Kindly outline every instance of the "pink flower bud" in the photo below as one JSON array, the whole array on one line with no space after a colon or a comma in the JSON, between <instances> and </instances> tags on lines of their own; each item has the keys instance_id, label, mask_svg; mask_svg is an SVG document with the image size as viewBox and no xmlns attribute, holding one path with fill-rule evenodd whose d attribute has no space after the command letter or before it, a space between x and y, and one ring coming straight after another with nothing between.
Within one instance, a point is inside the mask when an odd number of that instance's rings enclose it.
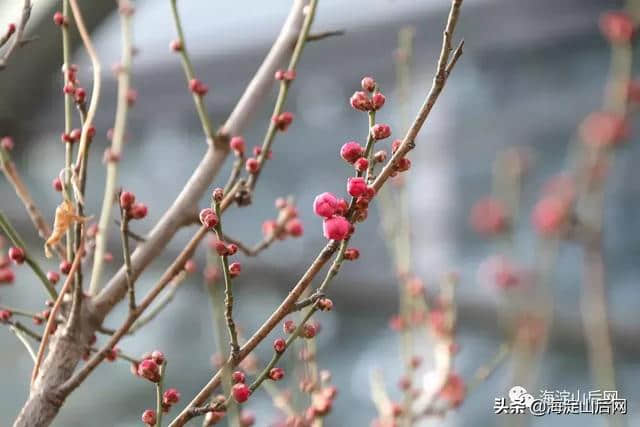
<instances>
[{"instance_id":1,"label":"pink flower bud","mask_svg":"<svg viewBox=\"0 0 640 427\"><path fill-rule=\"evenodd\" d=\"M62 26L67 24L67 20L66 19L62 13L58 11L56 11L53 16L53 22L58 26Z\"/></svg>"},{"instance_id":2,"label":"pink flower bud","mask_svg":"<svg viewBox=\"0 0 640 427\"><path fill-rule=\"evenodd\" d=\"M76 103L81 104L85 102L86 96L86 91L84 88L80 87L78 87L75 91L75 99Z\"/></svg>"},{"instance_id":3,"label":"pink flower bud","mask_svg":"<svg viewBox=\"0 0 640 427\"><path fill-rule=\"evenodd\" d=\"M309 339L315 337L317 331L315 325L314 325L310 323L305 323L303 326L301 333L303 338L305 338Z\"/></svg>"},{"instance_id":4,"label":"pink flower bud","mask_svg":"<svg viewBox=\"0 0 640 427\"><path fill-rule=\"evenodd\" d=\"M16 32L16 27L15 23L9 23L8 26L7 31L7 35L11 35Z\"/></svg>"},{"instance_id":5,"label":"pink flower bud","mask_svg":"<svg viewBox=\"0 0 640 427\"><path fill-rule=\"evenodd\" d=\"M355 170L359 172L364 172L368 169L369 163L367 159L363 157L362 157L358 159L357 159L354 165Z\"/></svg>"},{"instance_id":6,"label":"pink flower bud","mask_svg":"<svg viewBox=\"0 0 640 427\"><path fill-rule=\"evenodd\" d=\"M274 117L272 119L275 124L277 129L281 131L286 131L293 121L294 117L293 113L289 112L284 112Z\"/></svg>"},{"instance_id":7,"label":"pink flower bud","mask_svg":"<svg viewBox=\"0 0 640 427\"><path fill-rule=\"evenodd\" d=\"M288 69L290 70L286 70L283 74L283 79L286 81L292 81L296 78L297 72L296 74L296 70L292 69Z\"/></svg>"},{"instance_id":8,"label":"pink flower bud","mask_svg":"<svg viewBox=\"0 0 640 427\"><path fill-rule=\"evenodd\" d=\"M228 254L228 249L226 243L220 240L216 239L210 243L210 247L214 250L216 251L216 252L219 256L223 256Z\"/></svg>"},{"instance_id":9,"label":"pink flower bud","mask_svg":"<svg viewBox=\"0 0 640 427\"><path fill-rule=\"evenodd\" d=\"M234 151L237 156L240 156L244 154L245 150L246 147L244 138L240 136L235 136L233 137L232 137L229 144L230 144L230 148Z\"/></svg>"},{"instance_id":10,"label":"pink flower bud","mask_svg":"<svg viewBox=\"0 0 640 427\"><path fill-rule=\"evenodd\" d=\"M376 82L373 78L369 76L365 76L361 81L361 85L362 89L366 91L372 92L374 91L376 86Z\"/></svg>"},{"instance_id":11,"label":"pink flower bud","mask_svg":"<svg viewBox=\"0 0 640 427\"><path fill-rule=\"evenodd\" d=\"M369 98L366 93L361 91L357 91L351 96L350 101L350 105L355 109L361 111L369 111L372 107L371 102Z\"/></svg>"},{"instance_id":12,"label":"pink flower bud","mask_svg":"<svg viewBox=\"0 0 640 427\"><path fill-rule=\"evenodd\" d=\"M58 178L54 178L52 182L52 186L56 192L61 192L63 188L61 180Z\"/></svg>"},{"instance_id":13,"label":"pink flower bud","mask_svg":"<svg viewBox=\"0 0 640 427\"><path fill-rule=\"evenodd\" d=\"M25 260L26 258L25 253L23 249L19 247L11 247L8 252L8 255L11 260L16 264L22 264Z\"/></svg>"},{"instance_id":14,"label":"pink flower bud","mask_svg":"<svg viewBox=\"0 0 640 427\"><path fill-rule=\"evenodd\" d=\"M47 278L51 284L55 285L59 280L60 278L60 274L55 271L49 271L47 274Z\"/></svg>"},{"instance_id":15,"label":"pink flower bud","mask_svg":"<svg viewBox=\"0 0 640 427\"><path fill-rule=\"evenodd\" d=\"M375 162L379 163L383 163L387 158L387 152L383 150L378 150L380 151L375 152L373 156Z\"/></svg>"},{"instance_id":16,"label":"pink flower bud","mask_svg":"<svg viewBox=\"0 0 640 427\"><path fill-rule=\"evenodd\" d=\"M364 151L363 147L355 141L346 142L341 148L340 154L343 159L349 163L353 163L363 155Z\"/></svg>"},{"instance_id":17,"label":"pink flower bud","mask_svg":"<svg viewBox=\"0 0 640 427\"><path fill-rule=\"evenodd\" d=\"M246 379L246 378L245 374L241 371L236 371L232 373L232 379L233 383L245 383Z\"/></svg>"},{"instance_id":18,"label":"pink flower bud","mask_svg":"<svg viewBox=\"0 0 640 427\"><path fill-rule=\"evenodd\" d=\"M229 265L229 272L231 276L231 277L235 277L239 275L241 271L241 264L238 262L234 262Z\"/></svg>"},{"instance_id":19,"label":"pink flower bud","mask_svg":"<svg viewBox=\"0 0 640 427\"><path fill-rule=\"evenodd\" d=\"M270 379L274 381L278 381L284 378L285 373L284 369L277 367L270 369L268 376L269 375Z\"/></svg>"},{"instance_id":20,"label":"pink flower bud","mask_svg":"<svg viewBox=\"0 0 640 427\"><path fill-rule=\"evenodd\" d=\"M348 203L343 199L338 199L337 204L337 208L335 214L343 216L347 211L348 209Z\"/></svg>"},{"instance_id":21,"label":"pink flower bud","mask_svg":"<svg viewBox=\"0 0 640 427\"><path fill-rule=\"evenodd\" d=\"M410 169L411 165L411 163L410 159L404 157L400 159L399 159L396 165L396 170L399 172L404 172Z\"/></svg>"},{"instance_id":22,"label":"pink flower bud","mask_svg":"<svg viewBox=\"0 0 640 427\"><path fill-rule=\"evenodd\" d=\"M352 248L345 249L344 259L351 261L356 260L359 258L360 254L359 250L356 248Z\"/></svg>"},{"instance_id":23,"label":"pink flower bud","mask_svg":"<svg viewBox=\"0 0 640 427\"><path fill-rule=\"evenodd\" d=\"M296 325L294 321L290 319L288 319L284 321L283 325L283 329L285 333L290 334L294 332L297 326Z\"/></svg>"},{"instance_id":24,"label":"pink flower bud","mask_svg":"<svg viewBox=\"0 0 640 427\"><path fill-rule=\"evenodd\" d=\"M67 275L70 272L71 268L71 263L65 260L60 263L59 268L62 273L63 274Z\"/></svg>"},{"instance_id":25,"label":"pink flower bud","mask_svg":"<svg viewBox=\"0 0 640 427\"><path fill-rule=\"evenodd\" d=\"M137 100L138 94L138 92L134 89L130 88L127 92L125 97L128 105L133 106Z\"/></svg>"},{"instance_id":26,"label":"pink flower bud","mask_svg":"<svg viewBox=\"0 0 640 427\"><path fill-rule=\"evenodd\" d=\"M158 382L160 379L160 373L158 364L152 359L151 358L143 360L139 363L138 368L138 375L152 382Z\"/></svg>"},{"instance_id":27,"label":"pink flower bud","mask_svg":"<svg viewBox=\"0 0 640 427\"><path fill-rule=\"evenodd\" d=\"M634 26L632 18L624 12L612 11L603 14L600 19L600 29L604 36L612 43L626 43L630 41L634 32Z\"/></svg>"},{"instance_id":28,"label":"pink flower bud","mask_svg":"<svg viewBox=\"0 0 640 427\"><path fill-rule=\"evenodd\" d=\"M203 208L200 213L199 216L201 223L207 227L207 228L212 229L218 224L218 218L211 208Z\"/></svg>"},{"instance_id":29,"label":"pink flower bud","mask_svg":"<svg viewBox=\"0 0 640 427\"><path fill-rule=\"evenodd\" d=\"M173 40L172 40L170 44L170 50L174 52L178 52L182 50L183 49L183 45L181 41L177 39Z\"/></svg>"},{"instance_id":30,"label":"pink flower bud","mask_svg":"<svg viewBox=\"0 0 640 427\"><path fill-rule=\"evenodd\" d=\"M173 388L168 388L163 394L163 403L166 405L171 405L176 404L179 402L180 398L180 393L177 389Z\"/></svg>"},{"instance_id":31,"label":"pink flower bud","mask_svg":"<svg viewBox=\"0 0 640 427\"><path fill-rule=\"evenodd\" d=\"M317 196L314 200L313 209L315 214L324 218L328 218L335 214L336 210L338 207L338 201L336 197L332 193L326 192Z\"/></svg>"},{"instance_id":32,"label":"pink flower bud","mask_svg":"<svg viewBox=\"0 0 640 427\"><path fill-rule=\"evenodd\" d=\"M185 262L184 267L185 272L189 273L190 274L194 273L196 270L197 266L194 260L190 259Z\"/></svg>"},{"instance_id":33,"label":"pink flower bud","mask_svg":"<svg viewBox=\"0 0 640 427\"><path fill-rule=\"evenodd\" d=\"M318 300L317 304L319 309L323 311L331 311L333 308L333 303L331 299L325 297Z\"/></svg>"},{"instance_id":34,"label":"pink flower bud","mask_svg":"<svg viewBox=\"0 0 640 427\"><path fill-rule=\"evenodd\" d=\"M131 207L135 202L135 195L131 192L127 191L123 191L120 196L120 205L123 209L127 210L131 208Z\"/></svg>"},{"instance_id":35,"label":"pink flower bud","mask_svg":"<svg viewBox=\"0 0 640 427\"><path fill-rule=\"evenodd\" d=\"M9 321L12 316L13 313L9 310L0 310L0 322L4 322Z\"/></svg>"},{"instance_id":36,"label":"pink flower bud","mask_svg":"<svg viewBox=\"0 0 640 427\"><path fill-rule=\"evenodd\" d=\"M286 341L282 338L277 338L274 342L273 344L274 350L275 351L278 353L283 353L286 348Z\"/></svg>"},{"instance_id":37,"label":"pink flower bud","mask_svg":"<svg viewBox=\"0 0 640 427\"><path fill-rule=\"evenodd\" d=\"M285 224L285 231L290 235L294 237L298 237L302 236L304 231L302 223L298 218L294 218L290 220Z\"/></svg>"},{"instance_id":38,"label":"pink flower bud","mask_svg":"<svg viewBox=\"0 0 640 427\"><path fill-rule=\"evenodd\" d=\"M350 231L351 225L344 217L340 216L335 216L324 220L323 225L323 232L324 236L328 239L341 241L345 239L348 235Z\"/></svg>"},{"instance_id":39,"label":"pink flower bud","mask_svg":"<svg viewBox=\"0 0 640 427\"><path fill-rule=\"evenodd\" d=\"M200 79L194 78L189 81L189 90L193 93L199 96L203 96L207 94L209 89L208 85L204 84Z\"/></svg>"},{"instance_id":40,"label":"pink flower bud","mask_svg":"<svg viewBox=\"0 0 640 427\"><path fill-rule=\"evenodd\" d=\"M275 72L274 77L277 80L284 80L284 75L285 71L281 69L280 69Z\"/></svg>"},{"instance_id":41,"label":"pink flower bud","mask_svg":"<svg viewBox=\"0 0 640 427\"><path fill-rule=\"evenodd\" d=\"M141 417L142 422L148 425L149 426L155 426L156 424L156 413L155 411L151 409L146 409L143 413Z\"/></svg>"},{"instance_id":42,"label":"pink flower bud","mask_svg":"<svg viewBox=\"0 0 640 427\"><path fill-rule=\"evenodd\" d=\"M347 190L350 195L354 197L358 197L364 194L367 190L367 185L365 179L362 177L352 177L348 179Z\"/></svg>"},{"instance_id":43,"label":"pink flower bud","mask_svg":"<svg viewBox=\"0 0 640 427\"><path fill-rule=\"evenodd\" d=\"M384 104L386 100L385 96L382 93L378 92L374 94L373 94L371 98L372 109L375 111L381 109Z\"/></svg>"},{"instance_id":44,"label":"pink flower bud","mask_svg":"<svg viewBox=\"0 0 640 427\"><path fill-rule=\"evenodd\" d=\"M227 251L228 255L232 256L236 254L238 249L238 247L237 245L232 243L227 246Z\"/></svg>"},{"instance_id":45,"label":"pink flower bud","mask_svg":"<svg viewBox=\"0 0 640 427\"><path fill-rule=\"evenodd\" d=\"M259 168L259 163L257 159L252 157L247 159L245 164L245 168L248 172L252 174L257 172Z\"/></svg>"},{"instance_id":46,"label":"pink flower bud","mask_svg":"<svg viewBox=\"0 0 640 427\"><path fill-rule=\"evenodd\" d=\"M146 217L148 213L148 209L146 205L142 203L134 203L129 210L129 215L130 215L132 219L136 219L137 220L142 219Z\"/></svg>"},{"instance_id":47,"label":"pink flower bud","mask_svg":"<svg viewBox=\"0 0 640 427\"><path fill-rule=\"evenodd\" d=\"M251 392L249 388L246 384L242 383L237 383L232 388L232 395L234 399L237 403L241 403L246 402L249 398Z\"/></svg>"},{"instance_id":48,"label":"pink flower bud","mask_svg":"<svg viewBox=\"0 0 640 427\"><path fill-rule=\"evenodd\" d=\"M383 124L376 124L371 128L371 133L375 140L381 140L386 138L390 136L391 134L391 129L389 125Z\"/></svg>"}]
</instances>

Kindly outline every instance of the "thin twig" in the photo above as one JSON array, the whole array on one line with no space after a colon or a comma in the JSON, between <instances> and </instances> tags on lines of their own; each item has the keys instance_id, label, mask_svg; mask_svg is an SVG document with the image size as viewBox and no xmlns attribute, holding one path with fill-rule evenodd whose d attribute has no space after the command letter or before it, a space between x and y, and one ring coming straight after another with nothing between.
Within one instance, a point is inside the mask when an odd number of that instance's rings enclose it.
<instances>
[{"instance_id":1,"label":"thin twig","mask_svg":"<svg viewBox=\"0 0 640 427\"><path fill-rule=\"evenodd\" d=\"M9 327L14 333L16 336L22 343L31 357L34 363L36 363L37 358L34 350L31 345L26 338L26 337L22 331L17 328L13 326Z\"/></svg>"},{"instance_id":2,"label":"thin twig","mask_svg":"<svg viewBox=\"0 0 640 427\"><path fill-rule=\"evenodd\" d=\"M24 183L15 165L10 156L9 152L3 148L0 148L0 167L8 181L11 183L18 197L22 202L26 210L28 215L41 238L45 240L50 236L51 230L47 222L32 197L28 189ZM64 251L60 245L56 243L55 250L61 259L64 259Z\"/></svg>"},{"instance_id":3,"label":"thin twig","mask_svg":"<svg viewBox=\"0 0 640 427\"><path fill-rule=\"evenodd\" d=\"M407 133L396 151L373 182L373 186L377 192L395 170L397 162L415 147L415 140L420 130L425 122L444 87L453 66L457 63L457 59L449 65L449 59L451 51L451 38L455 30L463 0L453 0L444 33L442 47L439 58L436 73L430 90L425 100ZM455 54L459 56L463 53L460 45Z\"/></svg>"},{"instance_id":4,"label":"thin twig","mask_svg":"<svg viewBox=\"0 0 640 427\"><path fill-rule=\"evenodd\" d=\"M253 190L259 177L261 171L268 158L271 147L277 131L277 127L276 123L273 119L280 115L283 111L291 81L287 79L281 80L278 96L269 123L261 148L261 151L258 157L258 167L256 171L250 175L247 186L251 190ZM293 53L289 62L288 69L295 71L302 54L314 18L317 5L317 0L311 0L306 9L306 16L298 37Z\"/></svg>"},{"instance_id":5,"label":"thin twig","mask_svg":"<svg viewBox=\"0 0 640 427\"><path fill-rule=\"evenodd\" d=\"M128 228L130 216L129 215L124 207L120 206L121 223L120 228L121 233L122 249L128 286L129 304L129 310L134 311L136 306L135 297L134 279L133 277L131 263L131 257Z\"/></svg>"},{"instance_id":6,"label":"thin twig","mask_svg":"<svg viewBox=\"0 0 640 427\"><path fill-rule=\"evenodd\" d=\"M315 33L310 33L306 38L306 42L319 41L330 37L341 36L343 35L347 32L344 30L334 30L330 31L327 31Z\"/></svg>"},{"instance_id":7,"label":"thin twig","mask_svg":"<svg viewBox=\"0 0 640 427\"><path fill-rule=\"evenodd\" d=\"M228 256L224 254L219 256L225 285L225 317L227 324L228 331L230 339L231 351L230 355L233 360L238 356L239 348L237 333L235 323L233 319L233 301L232 280L229 268ZM223 240L221 210L220 201L214 201L214 206L216 214L218 217L218 222L215 227L215 232L219 240Z\"/></svg>"},{"instance_id":8,"label":"thin twig","mask_svg":"<svg viewBox=\"0 0 640 427\"><path fill-rule=\"evenodd\" d=\"M177 0L171 0L172 13L180 47L179 51L181 62L185 75L187 83L196 78L193 66L188 53L186 42L179 13L177 7ZM215 138L213 128L204 100L203 96L199 95L194 92L192 95L196 108L197 113L201 123L202 128L208 143L213 145Z\"/></svg>"},{"instance_id":9,"label":"thin twig","mask_svg":"<svg viewBox=\"0 0 640 427\"><path fill-rule=\"evenodd\" d=\"M457 21L462 0L453 0L446 27L443 45L438 68L432 89L427 96L426 100L403 142L394 156L374 182L375 188L378 189L386 182L393 171L394 164L415 145L414 141L444 86L446 79L444 73L450 52L450 38L453 33ZM289 312L290 308L294 305L318 272L337 250L338 246L337 242L331 241L323 249L288 295L280 305L240 350L236 363L245 358ZM201 406L219 384L221 377L220 369L201 390L180 414L171 422L170 427L183 426L191 417L189 412L191 408ZM397 156L396 155L404 150L404 154ZM265 155L267 151L263 150L261 154Z\"/></svg>"},{"instance_id":10,"label":"thin twig","mask_svg":"<svg viewBox=\"0 0 640 427\"><path fill-rule=\"evenodd\" d=\"M9 58L16 48L20 46L23 38L23 33L31 14L32 5L30 0L24 0L21 14L19 23L11 45L7 49L0 59L0 71L6 68L6 64Z\"/></svg>"}]
</instances>

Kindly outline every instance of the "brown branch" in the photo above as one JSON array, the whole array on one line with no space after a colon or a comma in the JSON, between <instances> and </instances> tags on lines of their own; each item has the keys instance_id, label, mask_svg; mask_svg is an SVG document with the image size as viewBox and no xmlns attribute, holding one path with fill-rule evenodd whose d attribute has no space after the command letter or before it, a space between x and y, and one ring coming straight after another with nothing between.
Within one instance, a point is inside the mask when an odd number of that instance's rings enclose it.
<instances>
[{"instance_id":1,"label":"brown branch","mask_svg":"<svg viewBox=\"0 0 640 427\"><path fill-rule=\"evenodd\" d=\"M6 64L9 58L14 51L17 47L22 46L23 39L22 39L24 31L31 14L32 5L30 0L24 0L23 6L18 26L12 42L0 59L0 71L6 68Z\"/></svg>"},{"instance_id":2,"label":"brown branch","mask_svg":"<svg viewBox=\"0 0 640 427\"><path fill-rule=\"evenodd\" d=\"M31 383L33 384L38 375L39 368L44 356L44 352L48 343L49 338L52 332L61 305L65 295L73 282L75 273L82 259L83 251L81 248L76 253L75 258L73 262L64 284L60 291L58 296L50 312L49 317L44 330L44 334L37 354L37 358L34 366L31 378ZM82 248L83 245L79 246Z\"/></svg>"},{"instance_id":3,"label":"brown branch","mask_svg":"<svg viewBox=\"0 0 640 427\"><path fill-rule=\"evenodd\" d=\"M462 53L462 44L459 45L454 54L453 62L449 63L449 59L452 49L451 44L451 38L455 30L463 0L453 0L444 33L442 47L439 58L436 71L431 88L413 123L401 143L397 150L389 161L384 167L372 184L376 191L379 190L395 170L397 162L415 147L415 140L420 130L425 122L444 87L450 73L453 67L457 63L457 59Z\"/></svg>"},{"instance_id":4,"label":"brown branch","mask_svg":"<svg viewBox=\"0 0 640 427\"><path fill-rule=\"evenodd\" d=\"M376 191L387 181L395 166L395 162L407 153L415 145L414 141L443 88L447 78L446 71L451 51L451 38L457 22L462 0L452 0L451 8L443 37L443 45L438 62L438 66L432 87L425 101L398 150L374 182ZM237 358L228 360L227 363L234 366L246 357L279 323L290 312L292 308L320 270L338 249L338 242L332 240L322 250L308 269L280 305L246 343L241 348ZM172 421L169 427L183 426L191 417L190 410L195 407L201 406L220 383L222 372L221 368L200 391L181 413Z\"/></svg>"},{"instance_id":5,"label":"brown branch","mask_svg":"<svg viewBox=\"0 0 640 427\"><path fill-rule=\"evenodd\" d=\"M190 224L193 217L197 215L197 206L203 194L207 192L213 180L218 174L228 154L228 147L222 144L208 145L206 153L182 191L171 206L150 232L146 242L138 246L132 255L133 278L136 278L164 249L168 243L182 226ZM240 135L259 106L261 100L265 98L273 82L273 75L290 53L290 42L296 38L302 23L302 8L304 4L302 0L296 0L276 41L217 136L222 142L229 135ZM126 279L124 269L120 269L95 299L95 314L102 319L126 293Z\"/></svg>"},{"instance_id":6,"label":"brown branch","mask_svg":"<svg viewBox=\"0 0 640 427\"><path fill-rule=\"evenodd\" d=\"M135 308L134 310L130 311L124 323L116 330L102 349L98 352L78 371L70 378L59 387L59 393L66 396L81 384L88 375L105 359L107 355L118 343L122 337L126 335L135 322L146 309L162 291L183 269L186 262L191 258L193 253L202 239L208 232L207 227L200 227L200 229L176 259L162 276L158 282L145 296Z\"/></svg>"}]
</instances>

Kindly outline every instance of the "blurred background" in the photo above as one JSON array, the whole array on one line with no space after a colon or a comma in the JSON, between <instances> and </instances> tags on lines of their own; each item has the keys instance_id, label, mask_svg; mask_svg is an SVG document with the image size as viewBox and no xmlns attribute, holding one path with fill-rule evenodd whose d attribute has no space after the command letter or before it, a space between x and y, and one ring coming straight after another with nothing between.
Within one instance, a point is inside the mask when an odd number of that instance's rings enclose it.
<instances>
[{"instance_id":1,"label":"blurred background","mask_svg":"<svg viewBox=\"0 0 640 427\"><path fill-rule=\"evenodd\" d=\"M622 7L621 2L598 0L477 0L464 3L458 35L465 38L466 50L418 140L409 181L414 270L432 287L441 275L452 270L460 273L457 371L466 378L494 354L504 337L496 312L504 301L495 290L477 282L477 268L494 248L474 234L468 224L468 212L474 201L491 190L491 167L498 151L515 145L532 148L536 160L524 186L522 213L514 254L525 264L533 262L535 243L528 216L543 181L562 169L568 142L583 117L600 106L609 63L609 48L597 29L601 12ZM410 24L416 29L409 111L416 111L430 85L449 2L442 0L320 0L314 31L345 29L346 34L307 45L286 108L297 116L291 129L276 139L273 159L262 175L251 208L231 210L224 220L228 233L247 243L259 241L261 221L275 217L274 198L290 195L296 198L306 235L277 243L254 260L239 256L244 271L236 286L237 320L249 335L285 295L324 243L320 223L310 209L315 195L325 191L341 193L351 168L338 158L339 147L350 138L362 141L366 133L365 116L352 110L346 102L364 75L374 75L388 98L378 120L390 123L397 138L404 132L395 88L394 57L399 29ZM150 206L149 218L133 225L143 235L175 198L206 148L177 56L167 47L175 35L168 1L136 1L133 83L139 98L129 115L128 138L119 181ZM366 426L375 416L368 380L373 369L382 369L391 395L400 396L396 383L401 371L397 335L388 328L388 320L397 310L397 284L380 231L378 214L374 208L352 243L361 249L361 260L346 264L329 291L336 311L321 317L318 358L319 367L329 369L340 392L327 426ZM60 2L36 1L27 33L40 38L14 53L6 70L0 73L0 134L15 137L14 159L47 218L51 220L60 196L50 187L64 160L59 137L63 127L60 34L50 18ZM196 74L212 87L205 100L216 125L224 120L265 55L288 13L290 2L247 0L216 2L181 0L179 4ZM621 150L607 184L605 218L605 256L612 337L620 395L628 399L628 425L640 425L640 387L639 260L640 182L634 164L640 153L632 138ZM161 348L169 358L167 385L179 388L185 401L203 386L213 372L209 357L215 352L210 306L200 274L193 274L180 289L176 299L147 330L123 341L120 347L130 355ZM590 379L580 316L581 256L576 246L564 245L551 280L556 305L550 346L541 365L540 387L555 390L597 390ZM142 409L155 405L152 386L131 376L126 362L104 363L68 400L54 426L137 426ZM96 127L86 201L91 215L99 212L105 175L101 160L115 113L116 83L108 69L120 58L119 22L113 1L82 3L104 70L104 86ZM32 362L11 331L0 327L0 425L10 425L26 397ZM436 423L443 426L499 425L505 420L493 413L494 398L505 396L512 385L508 363L475 390L459 409ZM43 309L43 294L28 269L21 268L14 285L0 288L0 303L38 311ZM0 207L36 251L42 245L5 179L0 180ZM193 230L181 231L138 282L139 292L150 287L180 250ZM531 420L534 426L604 426L603 417L584 416L547 416ZM261 143L276 93L275 88L244 136L250 146ZM280 416L262 391L246 407L257 415L257 426L269 425ZM90 62L73 34L80 81L90 87ZM0 28L18 15L22 1L0 1ZM115 226L107 247L114 252L113 272L121 261ZM117 326L124 313L122 306L105 321L109 327ZM261 359L271 356L268 343L258 348ZM195 259L200 270L204 264L203 249ZM224 184L230 163L215 183ZM42 257L46 269L56 268Z\"/></svg>"}]
</instances>

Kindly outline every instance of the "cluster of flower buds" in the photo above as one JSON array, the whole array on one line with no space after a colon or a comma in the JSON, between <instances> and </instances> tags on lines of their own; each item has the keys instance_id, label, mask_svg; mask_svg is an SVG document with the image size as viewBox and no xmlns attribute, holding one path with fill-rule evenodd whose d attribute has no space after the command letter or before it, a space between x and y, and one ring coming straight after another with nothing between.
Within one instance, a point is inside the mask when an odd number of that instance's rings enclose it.
<instances>
[{"instance_id":1,"label":"cluster of flower buds","mask_svg":"<svg viewBox=\"0 0 640 427\"><path fill-rule=\"evenodd\" d=\"M361 84L363 91L357 91L350 97L350 105L355 109L361 111L376 111L383 107L386 100L385 96L380 92L375 90L377 85L374 79L370 77L364 77L361 82Z\"/></svg>"},{"instance_id":2,"label":"cluster of flower buds","mask_svg":"<svg viewBox=\"0 0 640 427\"><path fill-rule=\"evenodd\" d=\"M135 369L135 374L152 382L156 383L160 381L161 377L160 367L164 364L165 360L164 354L157 350L149 354L144 354L142 357L140 362L133 366Z\"/></svg>"},{"instance_id":3,"label":"cluster of flower buds","mask_svg":"<svg viewBox=\"0 0 640 427\"><path fill-rule=\"evenodd\" d=\"M189 89L192 93L201 97L206 95L208 93L209 89L208 85L204 83L199 79L198 78L194 78L189 81Z\"/></svg>"},{"instance_id":4,"label":"cluster of flower buds","mask_svg":"<svg viewBox=\"0 0 640 427\"><path fill-rule=\"evenodd\" d=\"M67 67L63 67L63 71L65 78L65 85L63 89L64 94L72 96L77 104L84 104L86 101L86 96L87 94L85 89L79 85L79 81L77 77L78 68L76 64L72 64Z\"/></svg>"},{"instance_id":5,"label":"cluster of flower buds","mask_svg":"<svg viewBox=\"0 0 640 427\"><path fill-rule=\"evenodd\" d=\"M13 283L15 279L15 274L11 268L11 264L18 265L22 264L26 259L26 254L22 248L18 247L10 247L6 255L5 255L0 252L0 285L8 285ZM0 237L0 250L4 247L4 240Z\"/></svg>"},{"instance_id":6,"label":"cluster of flower buds","mask_svg":"<svg viewBox=\"0 0 640 427\"><path fill-rule=\"evenodd\" d=\"M202 224L209 229L212 230L216 227L219 221L218 217L214 211L210 208L205 208L200 211L199 218Z\"/></svg>"},{"instance_id":7,"label":"cluster of flower buds","mask_svg":"<svg viewBox=\"0 0 640 427\"><path fill-rule=\"evenodd\" d=\"M122 191L120 194L119 201L120 205L127 217L127 218L139 220L144 218L147 216L148 210L147 206L144 204L136 201L136 197L132 192L128 191Z\"/></svg>"},{"instance_id":8,"label":"cluster of flower buds","mask_svg":"<svg viewBox=\"0 0 640 427\"><path fill-rule=\"evenodd\" d=\"M344 240L352 232L353 226L344 216L347 212L348 208L347 202L343 199L339 199L332 193L326 192L315 197L313 208L315 214L323 218L323 233L325 238L335 240Z\"/></svg>"},{"instance_id":9,"label":"cluster of flower buds","mask_svg":"<svg viewBox=\"0 0 640 427\"><path fill-rule=\"evenodd\" d=\"M634 23L632 17L625 12L621 11L611 11L603 14L600 18L600 28L602 33L611 43L620 44L629 43L632 39L634 35Z\"/></svg>"},{"instance_id":10,"label":"cluster of flower buds","mask_svg":"<svg viewBox=\"0 0 640 427\"><path fill-rule=\"evenodd\" d=\"M270 219L263 222L262 227L262 232L265 239L275 238L279 240L284 240L287 236L296 237L301 237L304 233L304 229L302 221L298 218L298 211L295 205L290 201L283 198L278 198L275 202L276 209L278 209L278 215L276 219Z\"/></svg>"}]
</instances>

